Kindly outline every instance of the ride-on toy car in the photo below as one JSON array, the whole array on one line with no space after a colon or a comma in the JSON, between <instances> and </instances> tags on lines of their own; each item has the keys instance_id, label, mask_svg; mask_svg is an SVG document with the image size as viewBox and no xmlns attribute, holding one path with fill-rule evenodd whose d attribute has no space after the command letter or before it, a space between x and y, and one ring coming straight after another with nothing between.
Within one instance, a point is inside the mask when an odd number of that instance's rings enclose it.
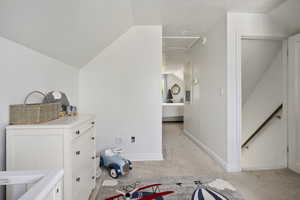
<instances>
[{"instance_id":1,"label":"ride-on toy car","mask_svg":"<svg viewBox=\"0 0 300 200\"><path fill-rule=\"evenodd\" d=\"M121 151L120 149L110 148L109 148L102 151L101 150L100 157L100 167L104 167L108 169L110 177L115 178L115 179L122 175L127 175L132 168L132 162L124 158L120 155Z\"/></svg>"}]
</instances>

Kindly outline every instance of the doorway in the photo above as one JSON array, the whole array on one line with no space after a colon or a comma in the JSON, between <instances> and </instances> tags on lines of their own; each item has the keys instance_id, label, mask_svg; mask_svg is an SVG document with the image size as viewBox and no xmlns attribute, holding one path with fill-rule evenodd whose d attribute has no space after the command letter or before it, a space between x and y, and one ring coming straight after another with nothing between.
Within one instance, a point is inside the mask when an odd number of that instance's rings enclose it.
<instances>
[{"instance_id":1,"label":"doorway","mask_svg":"<svg viewBox=\"0 0 300 200\"><path fill-rule=\"evenodd\" d=\"M286 66L283 59L285 55L283 40L267 39L242 38L241 43L241 132L241 168L244 170L252 170L275 169L287 168L287 150L288 142L286 120L286 83L285 85Z\"/></svg>"},{"instance_id":2,"label":"doorway","mask_svg":"<svg viewBox=\"0 0 300 200\"><path fill-rule=\"evenodd\" d=\"M176 74L171 72L168 73L164 72L166 73L162 73L162 112L163 110L162 117L162 121L166 123L167 122L174 122L183 123L184 119L184 92L185 94L184 87L184 81L182 76Z\"/></svg>"},{"instance_id":3,"label":"doorway","mask_svg":"<svg viewBox=\"0 0 300 200\"><path fill-rule=\"evenodd\" d=\"M300 135L298 134L300 131L300 98L299 94L300 90L300 81L299 77L300 73L300 34L286 38L279 36L280 37L269 36L271 37L264 36L260 37L256 35L252 38L248 36L246 37L239 33L237 37L230 40L228 48L229 53L228 54L227 83L227 96L228 100L227 109L228 114L227 129L228 138L227 142L228 164L227 171L232 172L241 171L241 153L242 121L242 92L241 85L242 55L242 39L262 39L283 40L283 55L282 60L285 67L284 75L285 93L285 97L283 105L283 117L286 116L287 143L287 167L295 172L300 173Z\"/></svg>"}]
</instances>

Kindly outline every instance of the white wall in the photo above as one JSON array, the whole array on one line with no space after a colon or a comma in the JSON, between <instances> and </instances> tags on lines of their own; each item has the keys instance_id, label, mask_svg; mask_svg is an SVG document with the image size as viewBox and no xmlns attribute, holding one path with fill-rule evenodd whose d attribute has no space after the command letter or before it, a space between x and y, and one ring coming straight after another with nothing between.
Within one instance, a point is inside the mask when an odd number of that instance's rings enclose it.
<instances>
[{"instance_id":1,"label":"white wall","mask_svg":"<svg viewBox=\"0 0 300 200\"><path fill-rule=\"evenodd\" d=\"M161 26L134 26L102 52L93 60L80 71L80 87L79 91L80 95L80 109L84 112L93 113L97 115L97 149L98 151L106 147L119 146L123 148L125 156L133 160L157 160L162 159L162 131L161 120L162 116L161 99L161 78L162 50L162 42L161 40L162 30ZM136 137L136 143L130 143L131 135ZM121 138L122 144L118 143Z\"/></svg>"},{"instance_id":2,"label":"white wall","mask_svg":"<svg viewBox=\"0 0 300 200\"><path fill-rule=\"evenodd\" d=\"M270 15L272 18L285 26L289 33L289 35L292 35L300 32L300 11L299 13L300 7L300 1L298 0L287 0L285 1L274 9L270 11Z\"/></svg>"},{"instance_id":3,"label":"white wall","mask_svg":"<svg viewBox=\"0 0 300 200\"><path fill-rule=\"evenodd\" d=\"M244 143L256 130L277 108L284 100L284 68L282 60L282 49L279 49L276 55L267 70L263 74L261 79L256 85L254 90L244 104L242 110L242 143ZM242 151L241 164L243 169L268 169L283 168L287 167L287 155L286 151L287 145L287 133L284 124L286 119L282 114L277 114L283 117L280 119L275 118L266 125L265 127L253 141L249 143L249 149L243 149Z\"/></svg>"},{"instance_id":4,"label":"white wall","mask_svg":"<svg viewBox=\"0 0 300 200\"><path fill-rule=\"evenodd\" d=\"M248 98L242 108L242 142L245 142L259 126L259 125L263 123L278 106L283 103L284 96L283 91L284 84L283 81L283 75L284 69L282 63L282 52L280 49L273 61L265 72L263 73L261 78Z\"/></svg>"},{"instance_id":5,"label":"white wall","mask_svg":"<svg viewBox=\"0 0 300 200\"><path fill-rule=\"evenodd\" d=\"M186 63L186 56L185 52L179 51L166 51L168 52L163 52L163 59L162 72L167 73L171 73L176 75L179 79L183 80L183 76L184 66Z\"/></svg>"},{"instance_id":6,"label":"white wall","mask_svg":"<svg viewBox=\"0 0 300 200\"><path fill-rule=\"evenodd\" d=\"M115 0L111 1L103 0L75 0L58 0L44 1L28 0L24 1L14 0L5 0L0 2L0 34L1 36L25 45L29 47L59 60L63 62L79 68L85 65L122 34L133 24L131 0ZM113 21L108 21L108 19L113 19Z\"/></svg>"},{"instance_id":7,"label":"white wall","mask_svg":"<svg viewBox=\"0 0 300 200\"><path fill-rule=\"evenodd\" d=\"M226 167L226 98L224 90L226 87L226 21L224 18L210 31L206 34L207 38L207 43L203 46L199 41L188 53L188 58L192 65L193 69L193 79L197 78L199 81L199 85L193 85L192 104L185 104L185 123L184 127L185 131L193 137L224 167Z\"/></svg>"},{"instance_id":8,"label":"white wall","mask_svg":"<svg viewBox=\"0 0 300 200\"><path fill-rule=\"evenodd\" d=\"M241 104L242 106L241 97L241 36L247 36L263 38L270 37L285 37L288 35L287 30L275 23L270 16L263 14L234 13L233 13L227 13L227 66L226 70L227 76L227 114L227 149L228 171L240 171L240 165L241 129Z\"/></svg>"},{"instance_id":9,"label":"white wall","mask_svg":"<svg viewBox=\"0 0 300 200\"><path fill-rule=\"evenodd\" d=\"M261 79L265 71L269 68L281 49L282 49L282 42L274 40L263 40L243 39L242 42L242 103L245 103L257 84Z\"/></svg>"},{"instance_id":10,"label":"white wall","mask_svg":"<svg viewBox=\"0 0 300 200\"><path fill-rule=\"evenodd\" d=\"M78 73L78 70L72 67L53 59L31 50L25 47L0 37L0 64L1 68L0 89L1 93L0 102L0 170L4 170L5 166L5 127L8 123L9 117L9 104L18 104L23 103L25 96L30 92L34 90L40 90L44 92L55 90L60 90L65 92L68 96L72 104L77 104ZM0 193L0 200L2 197Z\"/></svg>"}]
</instances>

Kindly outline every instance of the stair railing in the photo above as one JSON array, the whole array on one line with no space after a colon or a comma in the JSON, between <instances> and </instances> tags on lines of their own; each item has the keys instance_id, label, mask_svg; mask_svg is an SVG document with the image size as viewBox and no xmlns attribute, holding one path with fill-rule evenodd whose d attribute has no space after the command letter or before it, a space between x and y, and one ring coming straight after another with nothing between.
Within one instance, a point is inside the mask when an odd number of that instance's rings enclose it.
<instances>
[{"instance_id":1,"label":"stair railing","mask_svg":"<svg viewBox=\"0 0 300 200\"><path fill-rule=\"evenodd\" d=\"M256 137L260 132L276 115L283 107L283 104L281 104L266 120L262 123L250 137L243 143L241 147L242 149L246 147L249 143L250 142L256 138Z\"/></svg>"}]
</instances>

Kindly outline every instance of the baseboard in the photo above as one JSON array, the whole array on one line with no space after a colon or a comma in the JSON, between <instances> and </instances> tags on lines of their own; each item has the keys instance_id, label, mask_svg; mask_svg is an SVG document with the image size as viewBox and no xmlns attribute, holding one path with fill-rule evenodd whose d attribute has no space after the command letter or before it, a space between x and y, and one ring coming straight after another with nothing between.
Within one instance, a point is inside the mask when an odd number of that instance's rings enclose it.
<instances>
[{"instance_id":1,"label":"baseboard","mask_svg":"<svg viewBox=\"0 0 300 200\"><path fill-rule=\"evenodd\" d=\"M240 172L243 170L241 168L235 165L231 165L227 163L226 171L229 172Z\"/></svg>"},{"instance_id":2,"label":"baseboard","mask_svg":"<svg viewBox=\"0 0 300 200\"><path fill-rule=\"evenodd\" d=\"M184 132L188 138L192 141L198 146L202 149L214 160L225 170L228 171L227 163L219 156L213 151L205 145L192 135L189 131L185 130L184 131Z\"/></svg>"},{"instance_id":3,"label":"baseboard","mask_svg":"<svg viewBox=\"0 0 300 200\"><path fill-rule=\"evenodd\" d=\"M184 121L184 117L182 116L176 116L172 117L163 117L162 120L164 122L183 122Z\"/></svg>"},{"instance_id":4,"label":"baseboard","mask_svg":"<svg viewBox=\"0 0 300 200\"><path fill-rule=\"evenodd\" d=\"M271 170L284 169L288 167L283 165L279 165L277 166L250 166L242 167L242 170L245 171L250 171L265 170Z\"/></svg>"},{"instance_id":5,"label":"baseboard","mask_svg":"<svg viewBox=\"0 0 300 200\"><path fill-rule=\"evenodd\" d=\"M128 159L132 161L159 161L163 160L163 156L162 153L132 153L134 154L128 153L129 154L125 153L122 153L122 157L123 156Z\"/></svg>"}]
</instances>

